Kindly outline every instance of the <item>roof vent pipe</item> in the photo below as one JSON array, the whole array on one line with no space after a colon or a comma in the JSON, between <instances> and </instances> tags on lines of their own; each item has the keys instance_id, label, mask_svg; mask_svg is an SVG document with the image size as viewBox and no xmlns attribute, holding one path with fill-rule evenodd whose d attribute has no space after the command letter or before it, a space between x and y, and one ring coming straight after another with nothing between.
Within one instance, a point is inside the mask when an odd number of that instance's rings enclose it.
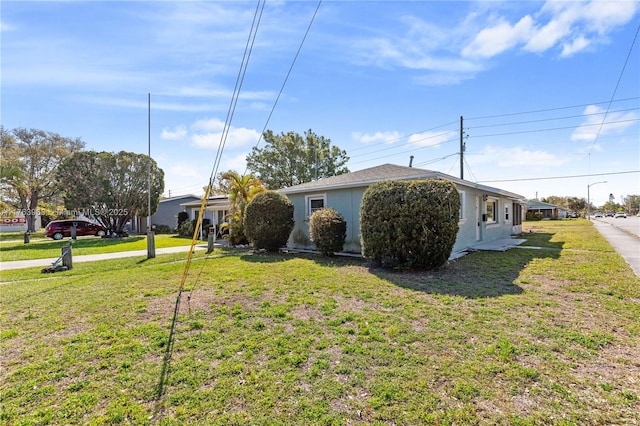
<instances>
[{"instance_id":1,"label":"roof vent pipe","mask_svg":"<svg viewBox=\"0 0 640 426\"><path fill-rule=\"evenodd\" d=\"M412 165L414 157L412 154L410 157L410 160L409 167L412 167Z\"/></svg>"}]
</instances>

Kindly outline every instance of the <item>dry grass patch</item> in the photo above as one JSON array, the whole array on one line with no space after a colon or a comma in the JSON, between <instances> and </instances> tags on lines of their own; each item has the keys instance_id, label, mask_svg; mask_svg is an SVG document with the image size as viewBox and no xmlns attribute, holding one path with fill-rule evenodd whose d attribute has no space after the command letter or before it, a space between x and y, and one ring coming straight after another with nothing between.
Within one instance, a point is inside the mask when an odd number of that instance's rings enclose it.
<instances>
[{"instance_id":1,"label":"dry grass patch","mask_svg":"<svg viewBox=\"0 0 640 426\"><path fill-rule=\"evenodd\" d=\"M536 245L548 244L550 250L518 249L503 253L472 253L437 271L397 273L371 268L358 259L327 259L313 256L259 255L230 250L215 258L195 260L181 300L164 396L156 398L182 266L159 258L149 262L125 261L119 269L112 263L95 263L92 269L76 269L47 280L22 280L2 287L0 402L3 408L0 418L4 424L394 424L499 424L532 425L632 424L640 422L640 327L640 281L605 242L600 250L590 242L596 232L587 221L570 221L565 229L558 222L530 233Z\"/></svg>"}]
</instances>

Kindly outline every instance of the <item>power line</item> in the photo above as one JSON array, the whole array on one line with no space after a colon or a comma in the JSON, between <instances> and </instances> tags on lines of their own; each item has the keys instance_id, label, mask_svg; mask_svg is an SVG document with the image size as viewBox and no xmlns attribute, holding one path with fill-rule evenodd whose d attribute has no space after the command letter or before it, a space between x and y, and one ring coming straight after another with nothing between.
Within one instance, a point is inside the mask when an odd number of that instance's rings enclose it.
<instances>
[{"instance_id":1,"label":"power line","mask_svg":"<svg viewBox=\"0 0 640 426\"><path fill-rule=\"evenodd\" d=\"M385 139L379 142L374 143L370 144L366 144L366 146L362 146L358 148L353 149L352 152L361 150L365 149L369 149L373 146L384 145L413 136L425 133L426 132L431 132L446 126L449 126L457 123L457 121L454 121L443 124L427 129L411 133L410 134L396 137ZM411 144L411 141L406 142ZM423 140L422 138L418 140ZM450 133L450 131L446 133Z\"/></svg>"},{"instance_id":2,"label":"power line","mask_svg":"<svg viewBox=\"0 0 640 426\"><path fill-rule=\"evenodd\" d=\"M640 121L640 118L636 119L632 119L613 121L602 123L586 124L574 126L568 126L552 128L548 128L529 130L519 131L500 133L481 135L473 136L475 138L481 138L499 136L505 136L518 134L542 132L559 130L574 129L586 127L601 126L606 125Z\"/></svg>"},{"instance_id":3,"label":"power line","mask_svg":"<svg viewBox=\"0 0 640 426\"><path fill-rule=\"evenodd\" d=\"M469 118L465 117L465 121L474 120L479 120L493 118L498 118L510 116L530 114L553 111L576 108L585 107L593 105L597 105L606 104L612 102L621 102L640 99L640 97L631 97L629 98L620 99L612 101L611 100L607 101L594 102L585 104L579 104L570 106L558 107L536 110L508 113L486 116L473 117Z\"/></svg>"},{"instance_id":4,"label":"power line","mask_svg":"<svg viewBox=\"0 0 640 426\"><path fill-rule=\"evenodd\" d=\"M534 120L494 124L477 126L468 127L469 130L474 129L488 128L495 127L501 127L515 125L536 123L548 121L553 121L570 119L575 118L582 118L592 116L602 115L606 112L597 112L595 113L574 115L568 116L556 117ZM633 107L635 108L619 109L621 110L610 111L610 113L626 112L631 111L636 111L640 109L640 107Z\"/></svg>"},{"instance_id":5,"label":"power line","mask_svg":"<svg viewBox=\"0 0 640 426\"><path fill-rule=\"evenodd\" d=\"M308 25L304 35L298 48L283 82L276 98L269 114L257 141L255 147L257 148L268 125L277 105L285 87L291 73L299 55L309 33L316 16L323 0L319 0L313 15ZM247 165L244 175L246 174L248 167Z\"/></svg>"},{"instance_id":6,"label":"power line","mask_svg":"<svg viewBox=\"0 0 640 426\"><path fill-rule=\"evenodd\" d=\"M608 176L626 174L640 173L640 170L633 170L635 171L612 172L607 173L574 175L564 176L543 177L533 178L506 179L491 180L479 181L475 183L483 183L506 182L533 181L542 180L563 179L580 178L598 176Z\"/></svg>"},{"instance_id":7,"label":"power line","mask_svg":"<svg viewBox=\"0 0 640 426\"><path fill-rule=\"evenodd\" d=\"M414 148L393 154L394 155L398 155L415 152L421 150L438 146L454 142L457 142L457 139L452 139L436 144L422 147L418 148ZM383 155L383 156L372 158L362 160L349 163L352 164L357 164L361 163L390 157L387 155ZM380 153L382 150L374 151L372 154ZM366 155L360 156L362 157L367 156ZM454 154L457 155L458 153ZM404 146L407 144L403 145Z\"/></svg>"},{"instance_id":8,"label":"power line","mask_svg":"<svg viewBox=\"0 0 640 426\"><path fill-rule=\"evenodd\" d=\"M264 0L260 10L260 0L258 0L252 24L237 79L221 138L209 181L205 191L194 231L190 249L188 253L179 288L175 303L168 341L166 346L161 373L159 380L157 394L157 399L160 399L164 393L174 341L175 329L178 321L178 317L183 290L189 269L197 235L211 187L214 174L218 167L225 145L231 123L248 64L266 1Z\"/></svg>"},{"instance_id":9,"label":"power line","mask_svg":"<svg viewBox=\"0 0 640 426\"><path fill-rule=\"evenodd\" d=\"M623 66L619 76L610 100L608 104L602 121L592 145L590 150L589 155L591 154L600 134L608 113L612 102L616 94L621 80L627 65L637 38L638 34L640 31L640 24L638 26Z\"/></svg>"}]
</instances>

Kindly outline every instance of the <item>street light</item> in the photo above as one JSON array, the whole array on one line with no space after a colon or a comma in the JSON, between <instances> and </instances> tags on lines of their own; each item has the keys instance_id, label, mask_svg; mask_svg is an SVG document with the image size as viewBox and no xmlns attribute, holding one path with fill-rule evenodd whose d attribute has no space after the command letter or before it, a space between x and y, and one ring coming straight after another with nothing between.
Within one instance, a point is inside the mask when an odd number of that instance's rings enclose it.
<instances>
[{"instance_id":1,"label":"street light","mask_svg":"<svg viewBox=\"0 0 640 426\"><path fill-rule=\"evenodd\" d=\"M607 181L599 181L601 182L597 182L590 184L587 185L587 194L588 192L587 202L586 213L587 219L590 219L590 187L594 185L603 183L607 183Z\"/></svg>"}]
</instances>

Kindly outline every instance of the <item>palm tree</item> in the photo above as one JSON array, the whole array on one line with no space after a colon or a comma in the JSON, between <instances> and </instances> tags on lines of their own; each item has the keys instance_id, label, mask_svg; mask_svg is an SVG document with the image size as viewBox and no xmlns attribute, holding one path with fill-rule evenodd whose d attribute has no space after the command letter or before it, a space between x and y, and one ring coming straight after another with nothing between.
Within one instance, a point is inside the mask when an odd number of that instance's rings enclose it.
<instances>
[{"instance_id":1,"label":"palm tree","mask_svg":"<svg viewBox=\"0 0 640 426\"><path fill-rule=\"evenodd\" d=\"M220 189L229 196L230 206L230 233L229 242L234 245L239 244L246 244L247 240L244 231L244 216L247 205L255 195L266 190L260 179L256 178L253 174L241 175L233 171L228 171L220 174Z\"/></svg>"}]
</instances>

